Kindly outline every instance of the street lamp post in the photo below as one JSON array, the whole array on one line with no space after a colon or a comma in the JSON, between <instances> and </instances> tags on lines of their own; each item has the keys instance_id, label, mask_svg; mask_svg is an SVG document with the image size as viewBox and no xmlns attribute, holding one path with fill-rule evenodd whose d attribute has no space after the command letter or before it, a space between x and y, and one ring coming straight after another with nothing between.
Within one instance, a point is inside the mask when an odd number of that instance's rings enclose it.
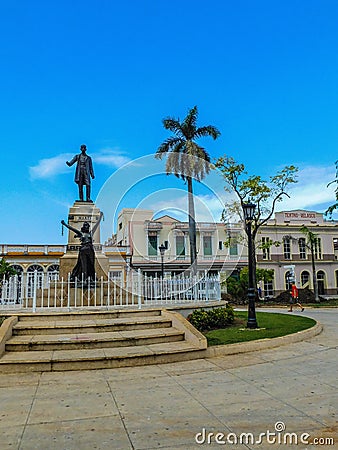
<instances>
[{"instance_id":1,"label":"street lamp post","mask_svg":"<svg viewBox=\"0 0 338 450\"><path fill-rule=\"evenodd\" d=\"M161 257L161 274L162 280L164 277L164 253L167 248L166 247L164 244L161 244L159 247L159 249Z\"/></svg>"},{"instance_id":2,"label":"street lamp post","mask_svg":"<svg viewBox=\"0 0 338 450\"><path fill-rule=\"evenodd\" d=\"M255 295L254 276L253 253L252 225L256 205L250 202L243 204L243 210L246 229L247 234L248 238L248 295L247 293L249 303L248 308L248 315L247 328L253 329L258 327L255 310Z\"/></svg>"}]
</instances>

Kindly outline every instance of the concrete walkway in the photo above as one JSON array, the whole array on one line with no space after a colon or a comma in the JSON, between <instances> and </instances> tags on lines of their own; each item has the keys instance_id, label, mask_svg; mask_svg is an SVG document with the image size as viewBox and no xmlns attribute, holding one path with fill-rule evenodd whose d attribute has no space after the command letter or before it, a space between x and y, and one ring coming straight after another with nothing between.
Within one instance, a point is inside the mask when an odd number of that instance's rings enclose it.
<instances>
[{"instance_id":1,"label":"concrete walkway","mask_svg":"<svg viewBox=\"0 0 338 450\"><path fill-rule=\"evenodd\" d=\"M335 445L320 445L319 448L338 448L336 412L337 406L337 329L338 309L333 309L307 310L303 313L320 321L325 327L321 334L304 342L286 345L277 349L257 351L253 353L154 366L92 371L0 375L0 449L42 450L145 449L193 449L206 448L259 449L311 449L316 439L335 439ZM292 445L286 432L294 433ZM213 433L210 437L211 444L207 443L207 433ZM266 433L258 444L260 433Z\"/></svg>"}]
</instances>

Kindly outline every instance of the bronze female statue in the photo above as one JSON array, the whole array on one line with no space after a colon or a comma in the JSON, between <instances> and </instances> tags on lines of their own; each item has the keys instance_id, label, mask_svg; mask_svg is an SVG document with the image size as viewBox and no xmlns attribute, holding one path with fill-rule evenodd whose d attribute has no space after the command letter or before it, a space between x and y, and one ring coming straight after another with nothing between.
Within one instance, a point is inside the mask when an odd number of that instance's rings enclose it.
<instances>
[{"instance_id":1,"label":"bronze female statue","mask_svg":"<svg viewBox=\"0 0 338 450\"><path fill-rule=\"evenodd\" d=\"M70 230L74 232L76 236L80 239L81 243L79 251L77 263L74 268L71 274L70 278L71 282L76 280L83 281L87 284L89 280L94 282L96 278L95 269L95 255L92 236L93 236L103 216L102 211L99 218L90 232L90 226L88 222L84 222L80 230L73 227L68 224L63 220L61 221L62 225L67 227Z\"/></svg>"}]
</instances>

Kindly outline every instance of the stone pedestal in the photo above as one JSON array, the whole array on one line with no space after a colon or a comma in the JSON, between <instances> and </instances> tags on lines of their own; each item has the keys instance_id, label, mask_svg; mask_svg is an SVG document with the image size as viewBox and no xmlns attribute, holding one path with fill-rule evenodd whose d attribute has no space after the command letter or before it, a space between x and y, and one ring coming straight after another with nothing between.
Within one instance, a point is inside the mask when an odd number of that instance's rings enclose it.
<instances>
[{"instance_id":1,"label":"stone pedestal","mask_svg":"<svg viewBox=\"0 0 338 450\"><path fill-rule=\"evenodd\" d=\"M73 227L80 230L84 222L89 222L91 230L95 224L100 216L100 209L96 207L94 203L86 202L82 202L76 201L73 205L69 210L68 219L68 224ZM68 240L67 251L77 251L79 247L79 239L75 237L74 232L68 230ZM93 239L94 247L100 245L100 225L94 234Z\"/></svg>"},{"instance_id":2,"label":"stone pedestal","mask_svg":"<svg viewBox=\"0 0 338 450\"><path fill-rule=\"evenodd\" d=\"M93 203L76 201L69 210L68 219L68 224L76 229L80 230L84 222L89 222L91 230L100 216L100 209ZM80 245L80 241L73 231L67 229L68 233L68 240L66 252L60 259L60 278L62 277L66 280L68 276L72 271L77 262ZM93 236L93 244L95 252L95 265L96 275L99 280L102 275L105 281L108 275L109 261L107 257L102 252L102 246L100 242L100 224Z\"/></svg>"}]
</instances>

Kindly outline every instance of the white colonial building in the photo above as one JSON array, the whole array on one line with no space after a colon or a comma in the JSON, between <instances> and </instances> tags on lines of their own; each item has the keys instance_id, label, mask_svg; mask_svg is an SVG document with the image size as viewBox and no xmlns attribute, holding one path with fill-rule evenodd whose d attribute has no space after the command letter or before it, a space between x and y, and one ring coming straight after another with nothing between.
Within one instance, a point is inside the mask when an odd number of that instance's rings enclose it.
<instances>
[{"instance_id":1,"label":"white colonial building","mask_svg":"<svg viewBox=\"0 0 338 450\"><path fill-rule=\"evenodd\" d=\"M137 209L123 209L118 216L116 235L112 237L112 243L119 246L126 245L129 249L129 257L130 265L135 269L140 269L149 275L155 275L161 272L162 259L159 248L162 244L165 248L163 258L164 272L173 275L189 270L190 266L189 231L188 223L180 221L167 215L154 219L154 211ZM246 247L241 244L237 243L238 239L234 239L234 244L228 248L224 243L228 240L230 232L233 238L242 234L242 224L235 224L225 227L224 223L207 222L198 222L196 226L197 230L197 256L198 270L203 273L206 271L210 274L224 272L228 274L239 268L244 267L247 263Z\"/></svg>"},{"instance_id":2,"label":"white colonial building","mask_svg":"<svg viewBox=\"0 0 338 450\"><path fill-rule=\"evenodd\" d=\"M264 296L274 296L289 288L288 275L290 265L295 267L296 282L298 286L313 289L311 253L306 241L306 236L300 231L303 224L318 236L314 254L319 291L320 295L333 295L338 293L338 221L325 220L322 213L310 211L297 210L276 213L274 218L261 228L256 241L257 267L274 270L274 280L261 286ZM190 269L190 260L188 223L166 215L155 219L153 210L123 209L118 216L116 232L106 243L100 246L100 250L108 259L108 276L123 279L130 270L139 270L148 275L155 276L161 274L162 258L159 247L164 246L163 265L165 276L180 274ZM247 250L242 223L233 224L197 222L197 230L198 270L202 273L221 274L223 279L231 274L237 274L242 267L247 266ZM28 276L36 272L49 278L57 277L61 259L67 251L66 245L13 245L1 244L0 249L0 256L6 259L18 272ZM270 247L260 248L261 243L272 243ZM225 244L231 236L231 246Z\"/></svg>"}]
</instances>

